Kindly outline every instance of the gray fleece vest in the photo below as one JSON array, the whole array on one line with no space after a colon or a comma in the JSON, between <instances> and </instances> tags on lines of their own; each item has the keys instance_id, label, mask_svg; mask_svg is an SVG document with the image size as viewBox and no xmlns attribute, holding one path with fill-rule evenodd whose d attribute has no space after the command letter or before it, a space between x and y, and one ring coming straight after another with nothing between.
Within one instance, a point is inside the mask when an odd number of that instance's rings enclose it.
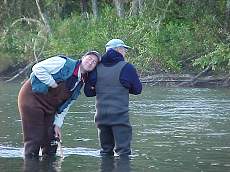
<instances>
[{"instance_id":1,"label":"gray fleece vest","mask_svg":"<svg viewBox=\"0 0 230 172\"><path fill-rule=\"evenodd\" d=\"M95 121L97 125L111 125L122 124L129 125L129 118L128 114L129 108L129 90L121 85L121 84L119 80L120 73L123 67L124 67L126 63L125 61L121 61L116 64L116 65L110 67L106 67L102 64L97 65L97 73L96 94L96 110Z\"/></svg>"}]
</instances>

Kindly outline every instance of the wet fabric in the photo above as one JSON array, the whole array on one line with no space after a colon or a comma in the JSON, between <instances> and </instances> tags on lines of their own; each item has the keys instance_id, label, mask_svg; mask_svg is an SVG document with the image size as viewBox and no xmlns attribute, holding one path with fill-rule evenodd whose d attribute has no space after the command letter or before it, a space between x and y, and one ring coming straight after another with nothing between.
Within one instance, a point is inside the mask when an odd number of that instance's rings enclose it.
<instances>
[{"instance_id":1,"label":"wet fabric","mask_svg":"<svg viewBox=\"0 0 230 172\"><path fill-rule=\"evenodd\" d=\"M24 83L19 93L18 100L18 106L22 121L22 125L24 145L24 153L26 157L33 156L37 156L41 147L42 153L45 154L52 155L56 153L56 147L52 147L50 143L54 138L53 123L56 111L59 105L61 104L69 98L71 94L69 90L65 88L65 84L60 82L57 88L49 88L49 92L47 94L37 93L32 92L30 80L29 80Z\"/></svg>"},{"instance_id":2,"label":"wet fabric","mask_svg":"<svg viewBox=\"0 0 230 172\"><path fill-rule=\"evenodd\" d=\"M113 152L114 150L116 154L120 156L126 155L130 155L131 153L130 145L132 138L132 127L129 125L111 125L113 126L105 125L99 125L98 128L98 134L100 141L100 145L102 149L101 148L100 154L103 155L111 155L115 154Z\"/></svg>"},{"instance_id":3,"label":"wet fabric","mask_svg":"<svg viewBox=\"0 0 230 172\"><path fill-rule=\"evenodd\" d=\"M98 129L98 134L100 142L101 148L101 152L100 150L101 155L113 155L114 150L119 156L124 155L131 155L130 143L132 138L132 129L129 120L129 113L128 115L129 107L129 90L121 85L119 79L120 73L122 69L127 63L123 61L118 62L115 66L107 67L102 64L98 65L97 69L98 79L96 85L96 110L95 121L97 125Z\"/></svg>"},{"instance_id":4,"label":"wet fabric","mask_svg":"<svg viewBox=\"0 0 230 172\"><path fill-rule=\"evenodd\" d=\"M96 84L96 110L95 121L97 125L105 124L106 125L125 124L125 125L129 124L128 109L129 111L129 93L127 88L123 87L119 81L119 76L122 69L126 64L126 62L122 61L111 67L106 67L102 64L98 65L97 70L98 76L98 80Z\"/></svg>"}]
</instances>

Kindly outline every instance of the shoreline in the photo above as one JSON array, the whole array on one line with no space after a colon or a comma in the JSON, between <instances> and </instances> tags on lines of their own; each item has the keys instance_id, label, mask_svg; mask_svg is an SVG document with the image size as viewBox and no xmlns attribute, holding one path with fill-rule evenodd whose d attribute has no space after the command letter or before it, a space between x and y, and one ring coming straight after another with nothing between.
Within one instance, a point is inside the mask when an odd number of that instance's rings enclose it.
<instances>
[{"instance_id":1,"label":"shoreline","mask_svg":"<svg viewBox=\"0 0 230 172\"><path fill-rule=\"evenodd\" d=\"M150 85L151 86L172 87L181 87L202 88L228 88L230 87L230 83L227 78L222 75L220 76L212 75L200 77L195 80L193 79L197 76L196 75L190 74L175 74L165 73L161 73L159 74L155 74L143 76L140 77L142 84ZM4 75L0 74L0 82L6 83L15 82L21 82L30 76L22 75L21 75L16 78L12 80L11 79L15 76Z\"/></svg>"},{"instance_id":2,"label":"shoreline","mask_svg":"<svg viewBox=\"0 0 230 172\"><path fill-rule=\"evenodd\" d=\"M204 76L197 78L196 79L196 75L190 74L173 74L166 73L162 74L156 74L148 76L141 77L141 79L142 83L152 85L150 86L155 86L174 87L182 87L201 88L226 88L230 87L230 83L228 79L222 75L218 76L219 75L212 75Z\"/></svg>"}]
</instances>

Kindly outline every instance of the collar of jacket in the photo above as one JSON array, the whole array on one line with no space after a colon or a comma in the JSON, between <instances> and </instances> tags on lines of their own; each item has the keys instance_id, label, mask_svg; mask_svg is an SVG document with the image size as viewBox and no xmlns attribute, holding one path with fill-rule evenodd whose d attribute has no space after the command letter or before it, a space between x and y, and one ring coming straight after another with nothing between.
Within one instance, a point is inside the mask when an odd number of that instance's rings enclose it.
<instances>
[{"instance_id":1,"label":"collar of jacket","mask_svg":"<svg viewBox=\"0 0 230 172\"><path fill-rule=\"evenodd\" d=\"M74 77L78 77L78 74L80 70L79 69L82 61L80 59L79 63L76 64L73 74ZM87 73L81 74L81 79L85 84L86 79L87 81L88 75L88 71Z\"/></svg>"},{"instance_id":2,"label":"collar of jacket","mask_svg":"<svg viewBox=\"0 0 230 172\"><path fill-rule=\"evenodd\" d=\"M77 62L74 70L73 75L77 77L78 75L79 70L81 62L80 60L78 64Z\"/></svg>"},{"instance_id":3,"label":"collar of jacket","mask_svg":"<svg viewBox=\"0 0 230 172\"><path fill-rule=\"evenodd\" d=\"M112 66L121 61L124 61L124 58L122 54L112 49L108 50L102 57L102 59L101 63L106 66Z\"/></svg>"}]
</instances>

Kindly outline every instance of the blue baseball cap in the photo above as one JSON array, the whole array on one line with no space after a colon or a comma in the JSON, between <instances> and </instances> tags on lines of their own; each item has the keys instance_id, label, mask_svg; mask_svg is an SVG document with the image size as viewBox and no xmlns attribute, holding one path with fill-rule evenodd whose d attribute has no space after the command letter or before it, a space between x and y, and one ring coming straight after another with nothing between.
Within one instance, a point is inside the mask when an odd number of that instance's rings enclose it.
<instances>
[{"instance_id":1,"label":"blue baseball cap","mask_svg":"<svg viewBox=\"0 0 230 172\"><path fill-rule=\"evenodd\" d=\"M127 45L120 39L113 39L111 40L105 45L106 51L110 49L121 47L123 47L127 49L131 48L131 47Z\"/></svg>"}]
</instances>

